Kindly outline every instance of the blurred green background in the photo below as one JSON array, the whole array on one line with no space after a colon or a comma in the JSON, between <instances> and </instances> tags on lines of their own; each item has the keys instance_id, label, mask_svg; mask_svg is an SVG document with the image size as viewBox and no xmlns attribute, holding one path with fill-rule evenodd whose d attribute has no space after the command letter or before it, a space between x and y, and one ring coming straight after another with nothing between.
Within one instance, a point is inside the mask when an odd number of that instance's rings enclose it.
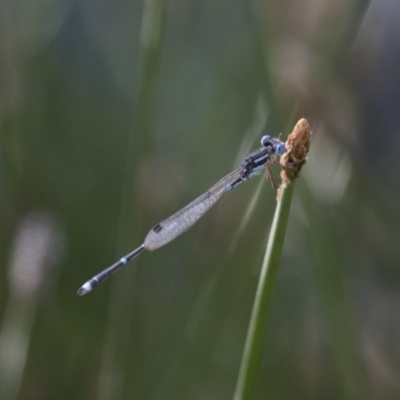
<instances>
[{"instance_id":1,"label":"blurred green background","mask_svg":"<svg viewBox=\"0 0 400 400\"><path fill-rule=\"evenodd\" d=\"M164 248L144 254L87 297L77 298L76 291L86 280L141 243L150 228L207 189L256 148L263 133L287 135L300 117L308 118L313 132L310 157L297 182L281 267L277 281L265 349L254 399L400 399L400 211L400 136L400 2L393 0L384 2L311 0L137 1L2 0L0 10L0 400L23 399L229 399L233 396L254 295L277 195L262 176L230 193L192 229Z\"/></svg>"}]
</instances>

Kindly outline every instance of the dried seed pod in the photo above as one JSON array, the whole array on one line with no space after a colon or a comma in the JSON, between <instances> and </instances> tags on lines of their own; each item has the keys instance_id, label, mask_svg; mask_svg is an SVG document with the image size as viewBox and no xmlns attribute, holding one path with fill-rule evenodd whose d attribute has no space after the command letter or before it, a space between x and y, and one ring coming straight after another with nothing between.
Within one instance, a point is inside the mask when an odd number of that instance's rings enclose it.
<instances>
[{"instance_id":1,"label":"dried seed pod","mask_svg":"<svg viewBox=\"0 0 400 400\"><path fill-rule=\"evenodd\" d=\"M310 125L306 119L302 118L297 123L293 129L292 133L289 136L285 144L286 152L280 157L280 163L283 167L280 174L282 181L282 188L286 187L292 180L298 176L302 167L306 162L308 152L310 147L311 131Z\"/></svg>"}]
</instances>

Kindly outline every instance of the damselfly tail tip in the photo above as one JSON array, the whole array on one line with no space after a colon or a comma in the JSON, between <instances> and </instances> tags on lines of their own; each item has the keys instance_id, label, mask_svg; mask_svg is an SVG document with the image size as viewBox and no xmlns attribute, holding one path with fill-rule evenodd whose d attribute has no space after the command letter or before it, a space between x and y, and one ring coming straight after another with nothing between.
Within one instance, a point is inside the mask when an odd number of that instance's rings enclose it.
<instances>
[{"instance_id":1,"label":"damselfly tail tip","mask_svg":"<svg viewBox=\"0 0 400 400\"><path fill-rule=\"evenodd\" d=\"M82 296L88 293L83 287L82 287L78 289L77 294L78 296Z\"/></svg>"},{"instance_id":2,"label":"damselfly tail tip","mask_svg":"<svg viewBox=\"0 0 400 400\"><path fill-rule=\"evenodd\" d=\"M79 288L77 292L78 296L82 296L90 292L93 288L89 280L88 282L87 282Z\"/></svg>"}]
</instances>

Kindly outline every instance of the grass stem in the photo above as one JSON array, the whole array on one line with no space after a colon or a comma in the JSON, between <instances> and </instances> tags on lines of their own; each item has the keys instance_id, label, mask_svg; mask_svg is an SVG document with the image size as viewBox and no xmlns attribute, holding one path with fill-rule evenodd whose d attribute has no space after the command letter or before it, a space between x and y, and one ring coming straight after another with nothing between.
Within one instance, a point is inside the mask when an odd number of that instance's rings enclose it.
<instances>
[{"instance_id":1,"label":"grass stem","mask_svg":"<svg viewBox=\"0 0 400 400\"><path fill-rule=\"evenodd\" d=\"M245 346L234 396L234 400L243 400L250 399L254 390L258 370L262 357L272 298L272 293L282 252L293 193L295 184L293 183L282 189L281 195L276 208L269 238L259 280L247 335Z\"/></svg>"}]
</instances>

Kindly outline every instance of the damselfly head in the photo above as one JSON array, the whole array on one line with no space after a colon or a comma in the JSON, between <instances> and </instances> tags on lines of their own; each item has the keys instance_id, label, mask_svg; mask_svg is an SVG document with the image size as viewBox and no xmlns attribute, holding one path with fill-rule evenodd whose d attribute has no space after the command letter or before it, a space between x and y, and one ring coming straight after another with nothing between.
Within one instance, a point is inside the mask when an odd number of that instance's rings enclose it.
<instances>
[{"instance_id":1,"label":"damselfly head","mask_svg":"<svg viewBox=\"0 0 400 400\"><path fill-rule=\"evenodd\" d=\"M273 138L269 135L264 135L261 139L261 145L264 147L269 147L274 148L275 152L276 155L280 156L284 154L286 150L284 143L279 140L280 139Z\"/></svg>"}]
</instances>

